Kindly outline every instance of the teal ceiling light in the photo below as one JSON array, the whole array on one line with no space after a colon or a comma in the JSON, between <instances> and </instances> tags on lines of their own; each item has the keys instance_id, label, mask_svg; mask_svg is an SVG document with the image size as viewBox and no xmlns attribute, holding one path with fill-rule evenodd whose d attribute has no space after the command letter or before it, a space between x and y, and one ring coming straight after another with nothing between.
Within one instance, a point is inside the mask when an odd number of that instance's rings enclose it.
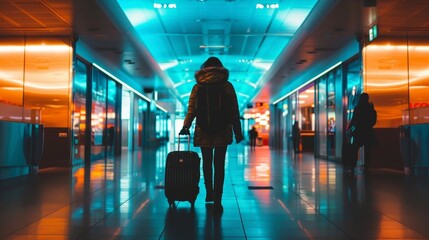
<instances>
[{"instance_id":1,"label":"teal ceiling light","mask_svg":"<svg viewBox=\"0 0 429 240\"><path fill-rule=\"evenodd\" d=\"M236 90L240 108L244 109L249 101L259 91L257 87L264 76L276 62L278 57L283 51L312 10L318 0L290 0L286 1L274 0L269 1L251 0L242 1L220 0L203 1L199 0L159 0L153 1L131 0L117 0L117 2L134 27L144 45L171 81L183 103L188 101L190 91L195 83L194 74L208 57L215 56L219 58L230 72L230 80Z\"/></svg>"}]
</instances>

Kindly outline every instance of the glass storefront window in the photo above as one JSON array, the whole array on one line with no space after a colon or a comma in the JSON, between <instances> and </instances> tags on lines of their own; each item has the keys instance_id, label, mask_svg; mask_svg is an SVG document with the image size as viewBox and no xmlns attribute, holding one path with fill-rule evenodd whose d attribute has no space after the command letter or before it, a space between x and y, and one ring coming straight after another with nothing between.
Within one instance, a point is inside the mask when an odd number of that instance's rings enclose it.
<instances>
[{"instance_id":1,"label":"glass storefront window","mask_svg":"<svg viewBox=\"0 0 429 240\"><path fill-rule=\"evenodd\" d=\"M278 104L276 111L280 113L278 126L280 126L280 134L281 132L280 138L281 143L280 147L283 149L288 149L288 147L290 140L289 129L291 129L292 124L290 119L289 106L289 98L286 98L286 99Z\"/></svg>"},{"instance_id":2,"label":"glass storefront window","mask_svg":"<svg viewBox=\"0 0 429 240\"><path fill-rule=\"evenodd\" d=\"M345 65L346 77L346 94L345 98L346 102L346 119L347 123L343 126L347 128L349 121L350 123L353 113L353 108L357 105L359 96L362 92L362 82L361 67L362 63L360 58L358 58Z\"/></svg>"},{"instance_id":3,"label":"glass storefront window","mask_svg":"<svg viewBox=\"0 0 429 240\"><path fill-rule=\"evenodd\" d=\"M139 98L138 101L138 113L137 111L138 119L138 132L137 130L138 138L138 145L140 148L143 144L144 135L148 133L144 127L144 124L146 120L145 117L147 113L148 106L148 102L141 98Z\"/></svg>"},{"instance_id":4,"label":"glass storefront window","mask_svg":"<svg viewBox=\"0 0 429 240\"><path fill-rule=\"evenodd\" d=\"M334 70L332 72L328 73L327 84L327 131L328 155L335 155L335 148L336 123L336 110L335 87L337 75L340 71ZM341 77L341 75L338 76Z\"/></svg>"},{"instance_id":5,"label":"glass storefront window","mask_svg":"<svg viewBox=\"0 0 429 240\"><path fill-rule=\"evenodd\" d=\"M299 120L299 125L302 131L313 131L315 130L314 113L314 84L312 83L307 86L299 90L298 96L299 110L300 108L299 115L300 113Z\"/></svg>"},{"instance_id":6,"label":"glass storefront window","mask_svg":"<svg viewBox=\"0 0 429 240\"><path fill-rule=\"evenodd\" d=\"M103 73L96 69L95 68L93 72L92 87L92 105L91 128L91 159L94 160L100 159L105 157L105 145L104 141L106 136L105 135L106 118L107 114L106 104L107 90L106 92L107 84L107 76Z\"/></svg>"},{"instance_id":7,"label":"glass storefront window","mask_svg":"<svg viewBox=\"0 0 429 240\"><path fill-rule=\"evenodd\" d=\"M87 80L87 68L86 64L81 61L77 60L75 66L74 70L73 91L73 116L72 120L73 128L73 137L72 141L73 145L72 149L73 153L73 165L82 164L84 163L85 151L85 142L86 120L86 102Z\"/></svg>"},{"instance_id":8,"label":"glass storefront window","mask_svg":"<svg viewBox=\"0 0 429 240\"><path fill-rule=\"evenodd\" d=\"M317 110L318 128L317 132L318 144L318 152L320 155L327 156L327 111L327 87L326 76L323 76L322 78L318 80L317 85L317 106L318 112Z\"/></svg>"},{"instance_id":9,"label":"glass storefront window","mask_svg":"<svg viewBox=\"0 0 429 240\"><path fill-rule=\"evenodd\" d=\"M106 145L107 149L106 155L109 156L113 156L115 153L115 145L116 133L118 132L117 125L117 117L118 119L117 113L116 98L117 100L118 84L112 79L108 79L107 94L107 121L106 125L107 129L106 134Z\"/></svg>"},{"instance_id":10,"label":"glass storefront window","mask_svg":"<svg viewBox=\"0 0 429 240\"><path fill-rule=\"evenodd\" d=\"M131 111L131 93L129 89L123 86L122 90L121 115L120 119L122 128L121 131L121 144L122 148L130 150L131 148L131 143L130 136L132 136L131 125L130 115Z\"/></svg>"}]
</instances>

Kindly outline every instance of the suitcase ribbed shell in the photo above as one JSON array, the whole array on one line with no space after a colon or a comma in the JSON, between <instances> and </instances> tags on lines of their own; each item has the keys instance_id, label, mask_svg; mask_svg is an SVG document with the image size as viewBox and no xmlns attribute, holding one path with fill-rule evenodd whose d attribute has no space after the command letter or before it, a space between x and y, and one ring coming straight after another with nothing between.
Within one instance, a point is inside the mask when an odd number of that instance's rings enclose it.
<instances>
[{"instance_id":1,"label":"suitcase ribbed shell","mask_svg":"<svg viewBox=\"0 0 429 240\"><path fill-rule=\"evenodd\" d=\"M173 151L168 154L167 157L165 175L165 195L167 198L170 205L174 204L174 201L189 201L193 207L194 203L199 192L200 166L200 158L197 152L190 151Z\"/></svg>"}]
</instances>

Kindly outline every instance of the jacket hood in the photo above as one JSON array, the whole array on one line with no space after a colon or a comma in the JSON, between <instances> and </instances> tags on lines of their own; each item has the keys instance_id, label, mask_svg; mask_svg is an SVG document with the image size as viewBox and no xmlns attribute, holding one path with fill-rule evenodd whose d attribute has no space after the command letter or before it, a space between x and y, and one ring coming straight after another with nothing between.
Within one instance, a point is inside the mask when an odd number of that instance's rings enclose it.
<instances>
[{"instance_id":1,"label":"jacket hood","mask_svg":"<svg viewBox=\"0 0 429 240\"><path fill-rule=\"evenodd\" d=\"M208 84L223 83L228 81L229 74L228 70L222 67L208 67L200 70L195 73L195 78L197 82L197 83L204 84Z\"/></svg>"}]
</instances>

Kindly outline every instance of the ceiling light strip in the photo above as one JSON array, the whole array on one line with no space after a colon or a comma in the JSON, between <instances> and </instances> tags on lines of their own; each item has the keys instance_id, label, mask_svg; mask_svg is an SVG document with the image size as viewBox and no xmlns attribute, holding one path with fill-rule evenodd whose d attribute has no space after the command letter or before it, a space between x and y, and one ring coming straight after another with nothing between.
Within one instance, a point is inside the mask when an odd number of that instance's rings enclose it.
<instances>
[{"instance_id":1,"label":"ceiling light strip","mask_svg":"<svg viewBox=\"0 0 429 240\"><path fill-rule=\"evenodd\" d=\"M294 91L292 91L281 97L272 103L274 105L278 103L286 98L295 92L312 82L324 75L330 71L334 69L343 63L344 62L340 61L324 71L319 74L306 82L298 87L299 88L294 89Z\"/></svg>"},{"instance_id":2,"label":"ceiling light strip","mask_svg":"<svg viewBox=\"0 0 429 240\"><path fill-rule=\"evenodd\" d=\"M156 103L155 104L157 108L158 106L158 108L166 113L168 113L168 111Z\"/></svg>"}]
</instances>

